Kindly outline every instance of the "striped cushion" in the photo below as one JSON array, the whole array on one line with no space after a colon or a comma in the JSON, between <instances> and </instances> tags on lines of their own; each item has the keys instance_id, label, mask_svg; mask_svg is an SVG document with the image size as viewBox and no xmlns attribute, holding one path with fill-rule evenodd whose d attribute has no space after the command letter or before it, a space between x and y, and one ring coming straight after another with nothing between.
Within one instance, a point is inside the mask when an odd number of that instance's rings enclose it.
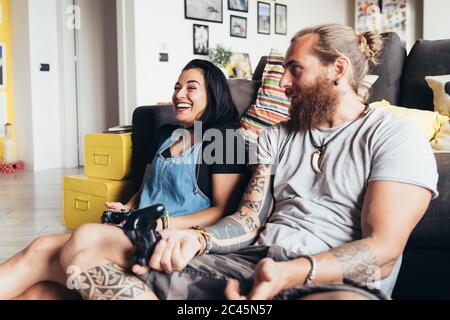
<instances>
[{"instance_id":1,"label":"striped cushion","mask_svg":"<svg viewBox=\"0 0 450 320\"><path fill-rule=\"evenodd\" d=\"M358 90L358 94L361 98L363 101L367 101L370 91L371 88L378 79L380 77L377 75L366 75L365 77L360 84Z\"/></svg>"},{"instance_id":2,"label":"striped cushion","mask_svg":"<svg viewBox=\"0 0 450 320\"><path fill-rule=\"evenodd\" d=\"M266 128L289 119L289 111L290 101L286 96L284 90L279 87L279 83L284 72L283 63L285 57L284 52L272 49L265 68L262 80L262 85L258 93L256 101L248 110L241 120L241 131L245 138L251 142L255 142L261 131Z\"/></svg>"}]
</instances>

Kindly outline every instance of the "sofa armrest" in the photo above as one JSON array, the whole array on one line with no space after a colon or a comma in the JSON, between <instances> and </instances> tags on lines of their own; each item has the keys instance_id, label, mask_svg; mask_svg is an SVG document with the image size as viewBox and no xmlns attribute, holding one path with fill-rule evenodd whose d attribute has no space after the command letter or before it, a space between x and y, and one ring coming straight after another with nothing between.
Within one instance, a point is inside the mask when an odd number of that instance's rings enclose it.
<instances>
[{"instance_id":1,"label":"sofa armrest","mask_svg":"<svg viewBox=\"0 0 450 320\"><path fill-rule=\"evenodd\" d=\"M438 190L440 194L436 200L432 201L425 216L412 233L408 246L409 248L420 249L428 248L437 249L450 249L450 153L435 153L439 175Z\"/></svg>"},{"instance_id":2,"label":"sofa armrest","mask_svg":"<svg viewBox=\"0 0 450 320\"><path fill-rule=\"evenodd\" d=\"M159 128L165 124L176 124L175 113L171 105L166 105L162 106L147 106L139 107L134 111L132 123L133 124L132 135L133 150L132 151L132 170L136 191L140 188L145 170L147 164L151 162L156 152L157 142L158 137L157 134Z\"/></svg>"}]
</instances>

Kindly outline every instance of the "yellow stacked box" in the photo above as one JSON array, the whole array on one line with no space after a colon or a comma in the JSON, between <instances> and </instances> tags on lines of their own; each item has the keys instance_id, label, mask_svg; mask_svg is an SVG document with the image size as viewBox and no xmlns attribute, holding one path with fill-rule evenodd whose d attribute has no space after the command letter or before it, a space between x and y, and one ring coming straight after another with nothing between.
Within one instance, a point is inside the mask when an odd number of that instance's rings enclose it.
<instances>
[{"instance_id":1,"label":"yellow stacked box","mask_svg":"<svg viewBox=\"0 0 450 320\"><path fill-rule=\"evenodd\" d=\"M131 174L132 144L131 137L131 133L113 134L90 134L85 136L85 150L84 154L85 170L85 176L69 176L64 178L63 185L63 218L65 226L71 229L75 229L83 224L90 223L99 223L101 215L105 210L105 202L121 202L125 203L130 199L133 194L134 185L132 180L126 180Z\"/></svg>"},{"instance_id":2,"label":"yellow stacked box","mask_svg":"<svg viewBox=\"0 0 450 320\"><path fill-rule=\"evenodd\" d=\"M93 178L89 178L84 176L66 176L63 182L63 204L64 212L63 217L65 226L73 230L82 224L91 223L99 223L102 214L105 210L105 203L110 201L113 202L127 202L133 193L133 180L128 180L118 181Z\"/></svg>"},{"instance_id":3,"label":"yellow stacked box","mask_svg":"<svg viewBox=\"0 0 450 320\"><path fill-rule=\"evenodd\" d=\"M85 154L84 158L85 166L85 174L89 177L120 181L130 176L131 170L132 148L131 133L127 133L125 134L90 134L85 136Z\"/></svg>"}]
</instances>

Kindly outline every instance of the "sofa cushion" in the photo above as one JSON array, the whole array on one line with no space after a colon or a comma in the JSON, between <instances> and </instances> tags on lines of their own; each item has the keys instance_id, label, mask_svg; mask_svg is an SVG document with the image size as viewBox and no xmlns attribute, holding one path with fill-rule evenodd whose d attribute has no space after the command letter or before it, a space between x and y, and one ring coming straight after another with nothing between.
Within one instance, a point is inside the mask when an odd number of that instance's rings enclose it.
<instances>
[{"instance_id":1,"label":"sofa cushion","mask_svg":"<svg viewBox=\"0 0 450 320\"><path fill-rule=\"evenodd\" d=\"M426 249L450 249L450 217L449 213L450 203L450 153L435 153L439 175L438 190L440 194L438 198L432 201L424 217L413 232L408 243L408 247L417 249L421 248Z\"/></svg>"},{"instance_id":2,"label":"sofa cushion","mask_svg":"<svg viewBox=\"0 0 450 320\"><path fill-rule=\"evenodd\" d=\"M133 123L132 142L133 146L132 167L132 171L135 184L136 190L140 188L146 165L151 162L156 152L157 144L158 129L165 124L176 124L175 113L173 108L171 105L167 106L148 106L138 107L133 114Z\"/></svg>"},{"instance_id":3,"label":"sofa cushion","mask_svg":"<svg viewBox=\"0 0 450 320\"><path fill-rule=\"evenodd\" d=\"M444 125L448 122L448 117L443 116L436 112L422 110L409 108L395 106L391 104L385 100L373 103L372 102L371 107L383 109L387 111L398 115L410 121L418 126L427 137L429 141L432 141L436 136Z\"/></svg>"},{"instance_id":4,"label":"sofa cushion","mask_svg":"<svg viewBox=\"0 0 450 320\"><path fill-rule=\"evenodd\" d=\"M233 100L235 103L241 118L245 113L251 104L255 101L258 90L261 85L261 81L253 81L242 79L229 79L228 83L232 96Z\"/></svg>"},{"instance_id":5,"label":"sofa cushion","mask_svg":"<svg viewBox=\"0 0 450 320\"><path fill-rule=\"evenodd\" d=\"M400 105L400 85L403 67L406 57L406 50L401 40L397 34L391 32L382 34L383 42L383 49L379 58L380 63L372 68L371 74L378 75L379 77L378 81L373 85L368 102L370 103L384 99L395 105Z\"/></svg>"},{"instance_id":6,"label":"sofa cushion","mask_svg":"<svg viewBox=\"0 0 450 320\"><path fill-rule=\"evenodd\" d=\"M450 74L450 40L438 40L434 41L418 40L412 49L405 63L401 85L401 96L400 105L409 106L426 110L434 110L433 97L433 92L428 86L425 80L425 76L435 76L439 75Z\"/></svg>"},{"instance_id":7,"label":"sofa cushion","mask_svg":"<svg viewBox=\"0 0 450 320\"><path fill-rule=\"evenodd\" d=\"M418 300L431 299L435 300L450 299L450 277L448 273L448 267L450 264L450 255L448 251L436 249L425 248L421 249L408 249L404 252L402 264L393 294L393 299L410 300Z\"/></svg>"},{"instance_id":8,"label":"sofa cushion","mask_svg":"<svg viewBox=\"0 0 450 320\"><path fill-rule=\"evenodd\" d=\"M262 79L263 75L268 58L267 56L263 56L260 60L257 67L254 72L252 80L257 81L263 80Z\"/></svg>"},{"instance_id":9,"label":"sofa cushion","mask_svg":"<svg viewBox=\"0 0 450 320\"><path fill-rule=\"evenodd\" d=\"M289 119L289 112L290 100L285 94L284 89L280 89L280 80L284 73L284 69L282 64L285 56L284 52L274 49L272 49L267 61L264 71L261 87L258 92L255 104L252 104L243 117L241 123L242 133L248 141L254 142L259 135L260 131L268 127Z\"/></svg>"},{"instance_id":10,"label":"sofa cushion","mask_svg":"<svg viewBox=\"0 0 450 320\"><path fill-rule=\"evenodd\" d=\"M436 135L434 141L433 139L432 144L433 150L438 151L445 151L450 152L450 121L448 117L444 117L446 118L442 124L440 129Z\"/></svg>"},{"instance_id":11,"label":"sofa cushion","mask_svg":"<svg viewBox=\"0 0 450 320\"><path fill-rule=\"evenodd\" d=\"M358 90L358 94L362 100L364 102L368 100L371 90L371 89L376 82L379 78L379 76L370 74L366 75L362 82L360 84Z\"/></svg>"},{"instance_id":12,"label":"sofa cushion","mask_svg":"<svg viewBox=\"0 0 450 320\"><path fill-rule=\"evenodd\" d=\"M427 76L425 79L433 93L434 101L433 99L434 106L434 110L446 116L450 116L450 75L444 75L442 76Z\"/></svg>"}]
</instances>

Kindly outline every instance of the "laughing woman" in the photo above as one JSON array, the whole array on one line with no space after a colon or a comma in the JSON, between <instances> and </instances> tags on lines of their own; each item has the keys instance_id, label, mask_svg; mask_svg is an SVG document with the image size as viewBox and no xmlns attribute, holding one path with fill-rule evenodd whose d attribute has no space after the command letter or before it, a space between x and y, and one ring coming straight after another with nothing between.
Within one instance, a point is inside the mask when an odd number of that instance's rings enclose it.
<instances>
[{"instance_id":1,"label":"laughing woman","mask_svg":"<svg viewBox=\"0 0 450 320\"><path fill-rule=\"evenodd\" d=\"M234 212L245 186L247 176L245 165L237 163L237 157L230 163L223 164L222 158L218 162L199 161L209 143L194 136L194 122L200 121L204 132L209 129L215 129L224 134L227 129L235 129L239 122L239 116L224 76L220 69L207 61L193 60L183 70L174 88L173 101L177 120L182 126L164 125L159 131L159 148L151 164L147 166L145 177L140 191L133 196L128 203L106 203L107 208L117 211L144 207L158 203L164 204L171 216L169 228L186 229L198 226L203 227L215 223L224 215ZM0 266L0 299L44 299L75 298L80 296L66 288L67 275L61 264L61 252L83 252L81 265L101 265L108 261L129 269L131 265L134 249L132 243L118 227L98 224L89 224L79 227L73 234L42 237L35 240L32 244ZM235 148L238 144L224 146L224 151ZM184 128L184 134L180 137L178 128ZM158 229L162 230L163 222L158 220ZM228 143L229 139L223 137L222 141ZM235 156L241 150L234 150Z\"/></svg>"}]
</instances>

